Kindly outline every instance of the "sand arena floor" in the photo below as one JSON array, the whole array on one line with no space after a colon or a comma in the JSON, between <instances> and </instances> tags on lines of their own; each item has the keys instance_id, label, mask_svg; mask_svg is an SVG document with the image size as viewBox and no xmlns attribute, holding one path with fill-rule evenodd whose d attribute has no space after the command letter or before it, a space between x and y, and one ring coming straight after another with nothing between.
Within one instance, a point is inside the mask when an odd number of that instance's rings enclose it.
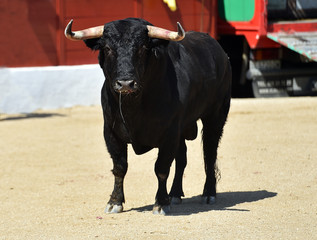
<instances>
[{"instance_id":1,"label":"sand arena floor","mask_svg":"<svg viewBox=\"0 0 317 240\"><path fill-rule=\"evenodd\" d=\"M210 206L201 204L199 195L202 193L204 178L201 141L197 139L188 143L188 165L185 172L184 181L185 198L182 205L172 207L170 216L156 216L151 213L157 186L156 178L153 170L157 151L155 150L137 157L129 147L129 168L125 183L126 203L122 214L104 214L103 211L113 187L112 162L106 150L102 134L102 115L100 106L78 107L48 111L41 111L27 115L0 115L0 239L156 239L317 239L317 98L286 98L284 99L234 99L219 150L218 163L222 177L218 184L218 195L217 204ZM173 169L169 181L170 187L173 174Z\"/></svg>"}]
</instances>

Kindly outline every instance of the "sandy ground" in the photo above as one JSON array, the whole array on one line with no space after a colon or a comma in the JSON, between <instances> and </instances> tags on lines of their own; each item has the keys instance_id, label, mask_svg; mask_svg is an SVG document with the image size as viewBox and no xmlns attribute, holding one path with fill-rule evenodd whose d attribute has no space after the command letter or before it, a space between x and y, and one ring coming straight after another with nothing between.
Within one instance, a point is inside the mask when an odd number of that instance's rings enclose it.
<instances>
[{"instance_id":1,"label":"sandy ground","mask_svg":"<svg viewBox=\"0 0 317 240\"><path fill-rule=\"evenodd\" d=\"M182 205L172 207L172 213L168 216L155 216L151 211L157 185L156 179L153 169L157 151L154 150L145 155L137 156L129 148L129 169L125 183L126 203L122 214L105 214L103 211L113 187L112 163L105 148L102 133L102 114L99 106L43 111L28 115L0 115L0 239L249 239L317 239L317 98L287 98L285 99L257 99L233 100L230 113L219 150L219 166L222 177L218 184L218 195L217 204L210 206L201 204L199 195L202 193L204 178L201 143L199 139L188 143L188 165L185 172L184 181L185 198Z\"/></svg>"}]
</instances>

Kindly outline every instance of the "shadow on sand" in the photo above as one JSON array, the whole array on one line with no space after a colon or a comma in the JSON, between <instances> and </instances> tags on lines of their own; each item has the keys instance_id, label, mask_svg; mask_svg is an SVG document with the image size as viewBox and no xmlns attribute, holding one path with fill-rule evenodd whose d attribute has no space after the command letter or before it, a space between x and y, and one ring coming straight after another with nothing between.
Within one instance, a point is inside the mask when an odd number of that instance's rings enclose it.
<instances>
[{"instance_id":1,"label":"shadow on sand","mask_svg":"<svg viewBox=\"0 0 317 240\"><path fill-rule=\"evenodd\" d=\"M52 113L31 113L29 114L20 114L16 116L10 116L2 118L0 118L0 121L10 121L19 120L35 118L45 118L57 116L62 117L66 116L62 114Z\"/></svg>"},{"instance_id":2,"label":"shadow on sand","mask_svg":"<svg viewBox=\"0 0 317 240\"><path fill-rule=\"evenodd\" d=\"M231 208L237 205L243 203L260 201L265 199L275 197L278 193L270 192L263 190L258 191L238 192L226 192L217 194L217 201L214 205L203 204L201 201L201 196L196 196L189 198L183 198L182 204L178 205L171 205L171 212L167 215L171 216L175 216L188 215L211 211L215 210L218 211L251 211L247 209L237 208ZM148 211L152 211L153 205L149 205L138 208L134 208L130 211L137 211L141 212Z\"/></svg>"}]
</instances>

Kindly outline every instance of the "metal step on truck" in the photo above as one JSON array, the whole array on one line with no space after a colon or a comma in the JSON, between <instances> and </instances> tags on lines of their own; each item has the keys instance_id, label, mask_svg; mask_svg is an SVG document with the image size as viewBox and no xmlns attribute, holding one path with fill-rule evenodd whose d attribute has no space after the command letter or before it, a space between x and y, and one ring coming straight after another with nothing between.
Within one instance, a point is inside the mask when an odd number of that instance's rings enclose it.
<instances>
[{"instance_id":1,"label":"metal step on truck","mask_svg":"<svg viewBox=\"0 0 317 240\"><path fill-rule=\"evenodd\" d=\"M230 57L233 69L233 96L250 96L251 93L256 97L312 96L317 96L317 0L242 0L238 1L234 0L218 0L218 7L217 30L217 38Z\"/></svg>"}]
</instances>

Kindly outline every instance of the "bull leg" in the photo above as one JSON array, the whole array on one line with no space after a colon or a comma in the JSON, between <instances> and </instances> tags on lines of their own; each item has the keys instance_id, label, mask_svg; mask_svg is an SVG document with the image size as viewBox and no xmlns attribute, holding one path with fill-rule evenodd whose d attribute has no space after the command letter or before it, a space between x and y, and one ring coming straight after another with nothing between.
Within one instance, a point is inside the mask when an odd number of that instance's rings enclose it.
<instances>
[{"instance_id":1,"label":"bull leg","mask_svg":"<svg viewBox=\"0 0 317 240\"><path fill-rule=\"evenodd\" d=\"M105 138L108 150L112 158L113 162L113 170L112 170L114 177L114 188L109 201L104 212L109 213L118 213L123 211L123 207L122 205L125 201L123 186L124 178L126 174L128 165L127 160L127 144L121 142L117 139L111 134L105 134Z\"/></svg>"},{"instance_id":2,"label":"bull leg","mask_svg":"<svg viewBox=\"0 0 317 240\"><path fill-rule=\"evenodd\" d=\"M205 123L203 129L203 139L204 159L205 167L206 179L203 192L203 199L206 203L211 204L215 203L216 199L216 168L217 150L219 141L221 134L221 133L217 132L216 133L212 127Z\"/></svg>"},{"instance_id":3,"label":"bull leg","mask_svg":"<svg viewBox=\"0 0 317 240\"><path fill-rule=\"evenodd\" d=\"M187 149L185 139L181 139L177 154L175 160L176 160L175 169L175 174L171 190L169 195L171 199L171 203L174 204L180 204L181 202L181 197L185 195L184 194L182 185L183 177L184 170L187 164L187 155L186 157Z\"/></svg>"},{"instance_id":4,"label":"bull leg","mask_svg":"<svg viewBox=\"0 0 317 240\"><path fill-rule=\"evenodd\" d=\"M217 151L220 139L222 135L223 131L224 124L225 124L230 104L226 104L221 110L220 113L208 117L202 118L203 128L203 144L204 156L206 179L202 196L205 203L210 204L214 204L216 201L216 194L217 172L218 170L216 162L217 158Z\"/></svg>"},{"instance_id":5,"label":"bull leg","mask_svg":"<svg viewBox=\"0 0 317 240\"><path fill-rule=\"evenodd\" d=\"M123 207L122 205L125 201L123 186L124 179L127 169L127 163L126 159L122 158L118 161L113 159L114 167L112 171L115 179L114 184L114 188L105 210L105 213L118 213L123 211Z\"/></svg>"},{"instance_id":6,"label":"bull leg","mask_svg":"<svg viewBox=\"0 0 317 240\"><path fill-rule=\"evenodd\" d=\"M166 185L170 170L170 167L175 155L173 154L175 153L177 148L171 148L172 143L170 146L162 148L159 149L158 158L155 164L155 173L157 177L158 181L158 189L155 200L155 204L153 209L153 213L156 214L164 215L170 211L170 200L167 192L167 188Z\"/></svg>"}]
</instances>

